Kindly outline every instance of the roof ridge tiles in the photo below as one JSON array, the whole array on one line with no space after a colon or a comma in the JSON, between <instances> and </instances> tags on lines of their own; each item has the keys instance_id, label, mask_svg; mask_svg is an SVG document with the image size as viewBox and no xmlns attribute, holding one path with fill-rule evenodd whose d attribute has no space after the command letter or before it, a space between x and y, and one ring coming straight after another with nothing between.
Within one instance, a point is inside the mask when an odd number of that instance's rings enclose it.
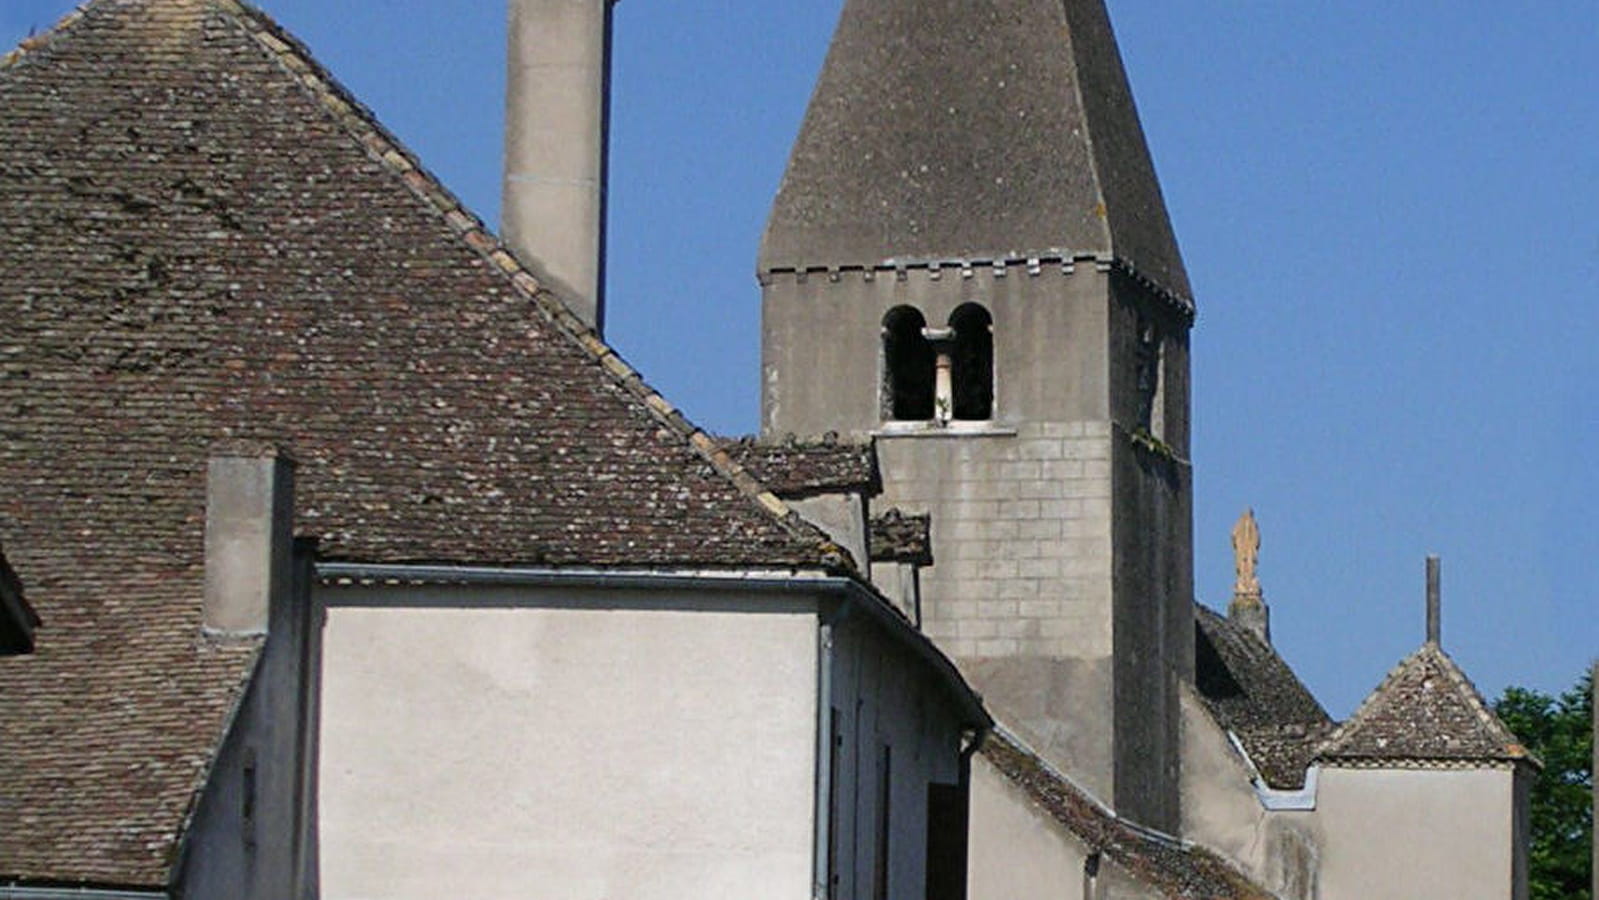
<instances>
[{"instance_id":1,"label":"roof ridge tiles","mask_svg":"<svg viewBox=\"0 0 1599 900\"><path fill-rule=\"evenodd\" d=\"M46 46L82 18L88 7L103 0L87 0L66 13L45 31L30 35L20 42L17 46L0 56L0 71L10 68L35 54L38 50Z\"/></svg>"},{"instance_id":2,"label":"roof ridge tiles","mask_svg":"<svg viewBox=\"0 0 1599 900\"><path fill-rule=\"evenodd\" d=\"M814 495L858 491L873 497L881 492L882 486L874 438L850 438L831 432L817 437L802 438L792 435L765 437L711 437L717 449L780 497L790 500L801 500Z\"/></svg>"}]
</instances>

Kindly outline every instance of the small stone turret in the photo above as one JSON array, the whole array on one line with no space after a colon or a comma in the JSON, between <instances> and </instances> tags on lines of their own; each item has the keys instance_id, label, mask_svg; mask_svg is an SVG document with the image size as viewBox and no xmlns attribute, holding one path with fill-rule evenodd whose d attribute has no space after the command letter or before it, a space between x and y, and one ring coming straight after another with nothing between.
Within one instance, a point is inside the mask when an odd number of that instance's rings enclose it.
<instances>
[{"instance_id":1,"label":"small stone turret","mask_svg":"<svg viewBox=\"0 0 1599 900\"><path fill-rule=\"evenodd\" d=\"M1317 815L1324 834L1319 879L1321 897L1527 897L1528 796L1540 763L1498 716L1457 663L1442 648L1439 641L1439 558L1427 557L1427 640L1400 664L1318 748Z\"/></svg>"}]
</instances>

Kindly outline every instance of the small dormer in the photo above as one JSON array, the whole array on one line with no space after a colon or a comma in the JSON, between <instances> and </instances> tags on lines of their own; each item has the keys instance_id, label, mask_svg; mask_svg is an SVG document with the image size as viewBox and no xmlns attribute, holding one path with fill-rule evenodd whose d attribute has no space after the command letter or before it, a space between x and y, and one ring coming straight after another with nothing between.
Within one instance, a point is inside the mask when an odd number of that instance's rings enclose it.
<instances>
[{"instance_id":1,"label":"small dormer","mask_svg":"<svg viewBox=\"0 0 1599 900\"><path fill-rule=\"evenodd\" d=\"M868 526L871 499L883 491L875 446L871 440L847 440L830 434L818 439L802 440L792 437L772 441L747 438L723 441L723 447L731 458L811 523L825 531L866 572L869 557Z\"/></svg>"},{"instance_id":2,"label":"small dormer","mask_svg":"<svg viewBox=\"0 0 1599 900\"><path fill-rule=\"evenodd\" d=\"M925 514L908 514L897 508L892 508L871 518L869 525L871 580L919 628L922 622L921 570L933 564L930 533L932 516Z\"/></svg>"},{"instance_id":3,"label":"small dormer","mask_svg":"<svg viewBox=\"0 0 1599 900\"><path fill-rule=\"evenodd\" d=\"M38 618L24 597L21 580L7 562L2 548L0 551L0 656L30 653L34 650L33 631L40 623Z\"/></svg>"}]
</instances>

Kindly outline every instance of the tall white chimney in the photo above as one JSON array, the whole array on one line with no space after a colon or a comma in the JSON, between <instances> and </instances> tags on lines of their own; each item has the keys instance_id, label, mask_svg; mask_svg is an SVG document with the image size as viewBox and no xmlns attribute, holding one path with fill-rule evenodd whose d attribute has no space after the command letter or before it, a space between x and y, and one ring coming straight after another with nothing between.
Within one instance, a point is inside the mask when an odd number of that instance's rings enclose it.
<instances>
[{"instance_id":1,"label":"tall white chimney","mask_svg":"<svg viewBox=\"0 0 1599 900\"><path fill-rule=\"evenodd\" d=\"M615 0L509 0L507 103L501 237L580 317L598 331L603 327L605 193L611 13Z\"/></svg>"}]
</instances>

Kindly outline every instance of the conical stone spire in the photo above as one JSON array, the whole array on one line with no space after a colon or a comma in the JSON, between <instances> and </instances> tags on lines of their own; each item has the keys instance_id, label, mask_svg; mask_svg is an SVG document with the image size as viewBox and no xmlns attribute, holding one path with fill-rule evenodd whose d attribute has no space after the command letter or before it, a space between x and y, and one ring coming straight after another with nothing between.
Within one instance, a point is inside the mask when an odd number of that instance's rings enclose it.
<instances>
[{"instance_id":1,"label":"conical stone spire","mask_svg":"<svg viewBox=\"0 0 1599 900\"><path fill-rule=\"evenodd\" d=\"M1185 301L1191 292L1102 0L848 0L768 222L759 261L761 271L901 263L1092 256L1113 258Z\"/></svg>"}]
</instances>

